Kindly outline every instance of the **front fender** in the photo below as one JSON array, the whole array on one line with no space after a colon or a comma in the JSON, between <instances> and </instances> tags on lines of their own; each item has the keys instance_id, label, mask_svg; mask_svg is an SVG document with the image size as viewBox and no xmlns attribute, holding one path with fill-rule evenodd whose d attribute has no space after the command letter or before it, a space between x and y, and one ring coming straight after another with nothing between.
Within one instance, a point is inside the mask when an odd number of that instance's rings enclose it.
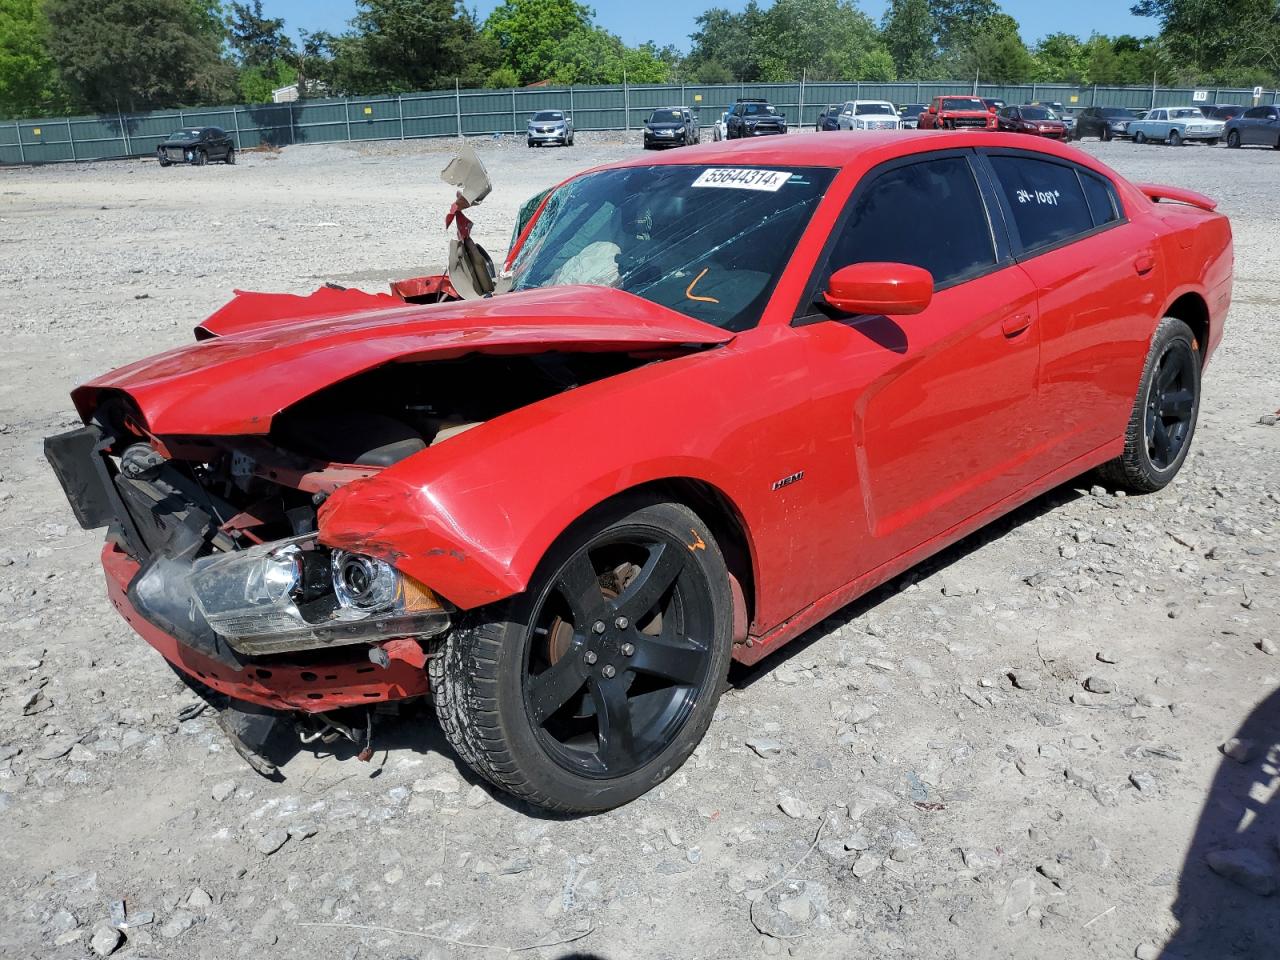
<instances>
[{"instance_id":1,"label":"front fender","mask_svg":"<svg viewBox=\"0 0 1280 960\"><path fill-rule=\"evenodd\" d=\"M781 519L786 499L769 494L769 481L800 455L793 413L809 396L797 361L787 349L769 355L769 370L736 344L654 364L563 393L505 415L426 450L370 478L349 483L324 503L319 516L319 539L328 545L378 555L464 609L482 606L523 591L548 548L578 517L616 494L656 480L693 479L715 488L729 503L745 525L759 598L784 576L792 539Z\"/></svg>"}]
</instances>

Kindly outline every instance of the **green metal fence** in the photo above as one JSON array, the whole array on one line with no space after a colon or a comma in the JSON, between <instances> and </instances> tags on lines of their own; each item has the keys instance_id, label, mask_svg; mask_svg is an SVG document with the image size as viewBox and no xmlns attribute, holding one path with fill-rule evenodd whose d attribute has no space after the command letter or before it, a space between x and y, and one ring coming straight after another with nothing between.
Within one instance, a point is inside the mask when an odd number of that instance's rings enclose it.
<instances>
[{"instance_id":1,"label":"green metal fence","mask_svg":"<svg viewBox=\"0 0 1280 960\"><path fill-rule=\"evenodd\" d=\"M0 122L0 164L22 164L109 159L148 155L175 129L186 126L219 126L231 132L241 150L264 145L406 139L468 135L522 135L528 115L543 108L568 110L578 131L639 129L651 108L687 104L707 127L739 97L766 97L799 126L811 126L824 106L852 99L884 99L898 104L925 103L938 94L964 93L1016 102L1057 101L1072 109L1097 105L1147 108L1196 102L1216 103L1253 104L1253 90L1220 88L1102 87L1058 84L992 85L957 82L888 83L816 83L699 85L603 86L494 90L456 90L364 98L310 99L290 104L242 105L102 116ZM1280 91L1264 91L1261 103L1280 103Z\"/></svg>"}]
</instances>

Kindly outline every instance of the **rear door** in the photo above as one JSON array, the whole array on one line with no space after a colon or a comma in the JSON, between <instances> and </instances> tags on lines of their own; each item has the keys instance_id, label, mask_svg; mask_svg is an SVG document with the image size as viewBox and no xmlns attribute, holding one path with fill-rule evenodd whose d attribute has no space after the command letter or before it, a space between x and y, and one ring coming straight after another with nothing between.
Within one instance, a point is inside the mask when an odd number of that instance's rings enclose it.
<instances>
[{"instance_id":1,"label":"rear door","mask_svg":"<svg viewBox=\"0 0 1280 960\"><path fill-rule=\"evenodd\" d=\"M868 173L852 195L814 274L808 303L817 303L831 273L851 263L893 261L922 266L936 279L932 304L917 317L845 316L814 307L795 320L807 348L813 399L812 430L823 457L814 468L810 491L823 510L805 573L819 595L937 536L1020 489L1043 470L1036 463L1039 329L1035 322L1035 292L1026 274L1011 261L1002 223L992 221L970 150L947 150L891 162Z\"/></svg>"},{"instance_id":2,"label":"rear door","mask_svg":"<svg viewBox=\"0 0 1280 960\"><path fill-rule=\"evenodd\" d=\"M1082 457L1122 435L1133 404L1141 366L1159 309L1163 265L1159 262L1153 232L1126 219L1117 191L1107 178L1067 160L1029 151L990 149L981 151L1008 221L1014 255L1036 291L1041 341L1039 429L1054 452L1050 459L1059 464Z\"/></svg>"}]
</instances>

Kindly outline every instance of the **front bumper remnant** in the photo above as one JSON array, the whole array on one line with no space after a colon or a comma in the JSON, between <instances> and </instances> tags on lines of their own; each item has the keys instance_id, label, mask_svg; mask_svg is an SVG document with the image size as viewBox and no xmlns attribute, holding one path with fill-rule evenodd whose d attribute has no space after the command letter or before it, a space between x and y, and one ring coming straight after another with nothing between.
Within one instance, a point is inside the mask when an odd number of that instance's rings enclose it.
<instances>
[{"instance_id":1,"label":"front bumper remnant","mask_svg":"<svg viewBox=\"0 0 1280 960\"><path fill-rule=\"evenodd\" d=\"M313 663L280 662L276 660L231 664L192 647L153 623L136 608L129 595L129 587L141 566L114 544L108 543L101 554L111 603L139 635L178 670L225 696L276 709L316 713L426 695L429 689L426 671L402 659L389 658L384 667L371 662L361 647L343 647L341 660L330 655Z\"/></svg>"}]
</instances>

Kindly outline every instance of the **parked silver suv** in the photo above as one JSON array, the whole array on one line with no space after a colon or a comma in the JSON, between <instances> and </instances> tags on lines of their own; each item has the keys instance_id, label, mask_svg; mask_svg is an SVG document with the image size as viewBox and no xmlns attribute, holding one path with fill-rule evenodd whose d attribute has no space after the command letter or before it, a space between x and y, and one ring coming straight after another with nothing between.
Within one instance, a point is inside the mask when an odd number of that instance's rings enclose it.
<instances>
[{"instance_id":1,"label":"parked silver suv","mask_svg":"<svg viewBox=\"0 0 1280 960\"><path fill-rule=\"evenodd\" d=\"M574 130L572 117L560 110L543 110L535 113L529 118L527 126L527 145L531 148L536 145L553 144L572 146L574 142Z\"/></svg>"}]
</instances>

